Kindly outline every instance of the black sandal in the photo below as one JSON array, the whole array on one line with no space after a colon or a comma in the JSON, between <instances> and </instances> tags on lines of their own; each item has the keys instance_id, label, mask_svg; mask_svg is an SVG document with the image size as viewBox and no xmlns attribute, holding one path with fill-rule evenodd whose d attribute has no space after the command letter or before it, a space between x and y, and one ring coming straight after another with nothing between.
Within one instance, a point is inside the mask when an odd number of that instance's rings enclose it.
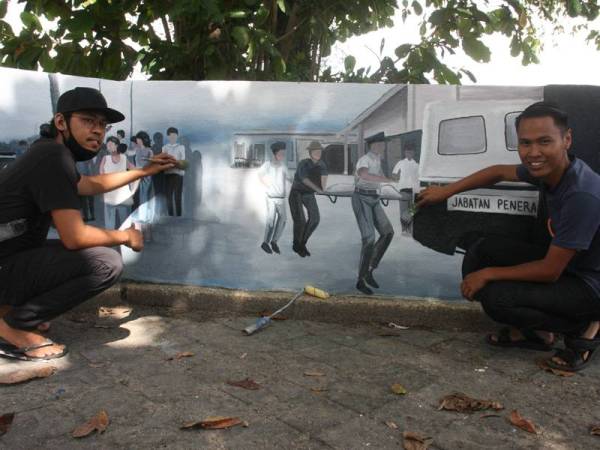
<instances>
[{"instance_id":1,"label":"black sandal","mask_svg":"<svg viewBox=\"0 0 600 450\"><path fill-rule=\"evenodd\" d=\"M576 372L582 370L590 364L597 352L598 347L600 347L600 337L597 336L593 339L588 339L581 337L569 337L565 336L564 341L565 345L565 349L558 349L552 357L558 357L567 364L560 364L556 362L551 358L545 361L548 366L554 369L572 372ZM587 358L583 358L586 352L588 352Z\"/></svg>"},{"instance_id":2,"label":"black sandal","mask_svg":"<svg viewBox=\"0 0 600 450\"><path fill-rule=\"evenodd\" d=\"M0 357L22 360L23 361L45 361L64 357L68 352L67 346L60 352L38 357L26 355L28 352L42 348L49 347L56 344L52 340L46 339L42 344L21 348L19 348L11 344L3 342L0 343Z\"/></svg>"},{"instance_id":3,"label":"black sandal","mask_svg":"<svg viewBox=\"0 0 600 450\"><path fill-rule=\"evenodd\" d=\"M553 350L553 345L546 343L534 330L519 330L524 338L516 340L511 339L510 331L512 330L508 327L502 327L496 335L490 334L486 336L486 343L492 346L507 348L520 348L547 352ZM495 336L495 341L493 338Z\"/></svg>"}]
</instances>

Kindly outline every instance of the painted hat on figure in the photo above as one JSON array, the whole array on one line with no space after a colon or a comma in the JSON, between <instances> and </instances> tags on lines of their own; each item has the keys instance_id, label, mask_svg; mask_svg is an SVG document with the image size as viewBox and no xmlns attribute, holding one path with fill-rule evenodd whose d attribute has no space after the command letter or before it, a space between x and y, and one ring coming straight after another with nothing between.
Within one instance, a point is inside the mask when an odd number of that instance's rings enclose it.
<instances>
[{"instance_id":1,"label":"painted hat on figure","mask_svg":"<svg viewBox=\"0 0 600 450\"><path fill-rule=\"evenodd\" d=\"M380 132L366 138L365 141L365 142L369 144L377 142L385 142L385 136L384 132Z\"/></svg>"},{"instance_id":2,"label":"painted hat on figure","mask_svg":"<svg viewBox=\"0 0 600 450\"><path fill-rule=\"evenodd\" d=\"M125 119L124 115L118 111L108 107L106 100L100 91L96 89L87 87L77 87L73 89L65 92L58 98L56 113L69 113L86 110L99 112L104 114L108 123L114 123L119 122Z\"/></svg>"},{"instance_id":3,"label":"painted hat on figure","mask_svg":"<svg viewBox=\"0 0 600 450\"><path fill-rule=\"evenodd\" d=\"M322 150L323 150L323 148L320 142L315 140L313 141L311 141L307 148L307 151Z\"/></svg>"},{"instance_id":4,"label":"painted hat on figure","mask_svg":"<svg viewBox=\"0 0 600 450\"><path fill-rule=\"evenodd\" d=\"M272 143L270 147L273 153L275 153L281 150L285 150L286 148L286 143L282 141L277 141L273 143Z\"/></svg>"}]
</instances>

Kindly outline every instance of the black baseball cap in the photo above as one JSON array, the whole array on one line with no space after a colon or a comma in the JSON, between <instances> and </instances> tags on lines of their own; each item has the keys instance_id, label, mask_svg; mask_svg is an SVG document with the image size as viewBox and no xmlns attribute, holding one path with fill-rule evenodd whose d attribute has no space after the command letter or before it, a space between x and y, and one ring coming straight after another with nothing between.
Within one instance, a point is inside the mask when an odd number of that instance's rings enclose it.
<instances>
[{"instance_id":1,"label":"black baseball cap","mask_svg":"<svg viewBox=\"0 0 600 450\"><path fill-rule=\"evenodd\" d=\"M379 132L375 134L366 138L365 141L369 144L377 142L385 142L385 133L383 132Z\"/></svg>"},{"instance_id":2,"label":"black baseball cap","mask_svg":"<svg viewBox=\"0 0 600 450\"><path fill-rule=\"evenodd\" d=\"M107 107L106 100L100 91L96 89L87 87L77 87L73 89L65 92L58 98L56 113L68 113L86 110L102 112L105 116L108 123L116 123L124 120L125 116L118 111Z\"/></svg>"}]
</instances>

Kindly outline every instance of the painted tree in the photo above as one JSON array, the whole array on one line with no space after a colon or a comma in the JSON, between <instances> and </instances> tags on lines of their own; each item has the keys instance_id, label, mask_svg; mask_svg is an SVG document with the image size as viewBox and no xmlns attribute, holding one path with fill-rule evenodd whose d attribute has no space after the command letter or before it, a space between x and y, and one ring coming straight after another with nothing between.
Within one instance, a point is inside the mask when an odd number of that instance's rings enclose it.
<instances>
[{"instance_id":1,"label":"painted tree","mask_svg":"<svg viewBox=\"0 0 600 450\"><path fill-rule=\"evenodd\" d=\"M444 63L444 56L459 48L476 61L490 61L490 51L481 40L483 36L498 33L511 37L511 53L522 58L523 64L536 63L541 41L534 25L540 21L553 22L558 28L563 17L581 18L578 27L585 27L599 15L599 8L595 0L502 0L488 1L462 0L403 0L400 4L394 0L146 0L18 0L26 7L20 18L25 27L17 36L5 21L0 20L0 65L122 80L130 75L138 61L150 79L220 79L326 81L423 82L459 83L463 75L474 76L464 69L452 69ZM382 57L380 66L372 73L364 68L357 68L354 56L345 59L345 71L336 74L322 63L336 42L383 27L390 27L397 8L402 11L402 16L417 15L421 19L420 42L403 44L395 50L396 58ZM5 16L8 0L0 0L0 19ZM589 38L600 44L600 36L596 30L589 30ZM53 22L53 27L42 27L43 20Z\"/></svg>"}]
</instances>

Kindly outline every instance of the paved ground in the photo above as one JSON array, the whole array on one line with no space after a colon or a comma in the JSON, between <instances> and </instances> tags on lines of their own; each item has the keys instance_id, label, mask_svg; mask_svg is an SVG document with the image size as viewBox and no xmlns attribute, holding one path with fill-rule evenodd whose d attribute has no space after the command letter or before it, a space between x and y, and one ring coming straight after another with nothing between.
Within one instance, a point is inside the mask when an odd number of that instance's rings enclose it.
<instances>
[{"instance_id":1,"label":"paved ground","mask_svg":"<svg viewBox=\"0 0 600 450\"><path fill-rule=\"evenodd\" d=\"M526 448L531 449L588 449L600 447L600 437L589 435L589 426L600 423L600 363L573 378L562 378L539 370L533 362L538 354L527 351L501 351L486 347L478 334L455 331L405 330L396 332L397 336L380 336L386 329L380 325L345 326L303 321L279 321L257 335L245 336L239 331L256 318L194 317L194 313L179 314L171 310L135 308L127 318L99 318L97 310L77 311L53 324L52 337L70 345L70 356L53 364L59 369L53 376L14 386L0 386L0 414L16 412L13 425L0 440L0 448L14 449L49 448L172 448L245 449L291 448L316 449L401 448L402 431L414 431L433 438L432 449ZM475 397L500 401L506 408L495 416L483 417L483 411L470 414L436 410L440 397L458 390ZM250 425L226 430L179 430L181 423L218 415L239 417ZM105 433L75 440L69 432L101 410L106 410L111 421ZM539 427L539 434L531 435L510 425L505 417L515 408ZM262 386L260 390L246 390L225 384L226 380L240 380L249 376ZM24 367L26 363L0 362L0 375ZM400 382L408 392L405 396L394 395L389 386ZM168 361L169 357L185 351L195 353L192 357ZM304 376L307 371L321 372L324 376ZM385 422L393 421L399 428L391 429Z\"/></svg>"}]
</instances>

